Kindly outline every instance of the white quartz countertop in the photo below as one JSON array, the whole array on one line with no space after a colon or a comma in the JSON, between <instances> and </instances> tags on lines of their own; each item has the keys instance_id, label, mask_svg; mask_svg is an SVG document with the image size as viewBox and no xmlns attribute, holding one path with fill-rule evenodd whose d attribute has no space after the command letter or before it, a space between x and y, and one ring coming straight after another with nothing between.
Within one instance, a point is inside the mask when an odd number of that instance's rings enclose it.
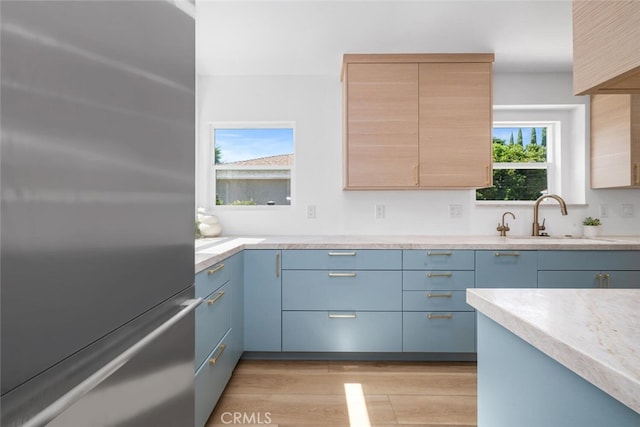
<instances>
[{"instance_id":1,"label":"white quartz countertop","mask_svg":"<svg viewBox=\"0 0 640 427\"><path fill-rule=\"evenodd\" d=\"M640 414L640 290L627 289L467 289L467 302L477 310L632 409Z\"/></svg>"},{"instance_id":2,"label":"white quartz countertop","mask_svg":"<svg viewBox=\"0 0 640 427\"><path fill-rule=\"evenodd\" d=\"M594 239L565 237L497 236L462 236L397 235L393 236L357 235L292 235L288 236L224 237L195 240L195 272L200 271L231 255L244 249L443 249L538 250L543 249L578 250L640 250L640 236L605 236Z\"/></svg>"}]
</instances>

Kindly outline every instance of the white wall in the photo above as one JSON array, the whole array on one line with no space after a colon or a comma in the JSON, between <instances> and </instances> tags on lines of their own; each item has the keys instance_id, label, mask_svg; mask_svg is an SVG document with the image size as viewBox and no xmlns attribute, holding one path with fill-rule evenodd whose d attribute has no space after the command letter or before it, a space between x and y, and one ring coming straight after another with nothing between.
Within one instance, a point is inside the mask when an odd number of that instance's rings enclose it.
<instances>
[{"instance_id":1,"label":"white wall","mask_svg":"<svg viewBox=\"0 0 640 427\"><path fill-rule=\"evenodd\" d=\"M372 191L342 191L342 90L338 74L329 76L202 76L198 78L199 140L197 167L197 203L218 215L226 235L325 234L368 234L497 235L495 229L503 212L509 210L515 213L517 220L509 220L512 234L530 234L532 219L532 205L479 206L475 204L473 190ZM296 144L293 196L293 207L220 207L207 205L207 166L210 140L208 123L214 121L296 121ZM589 98L572 96L572 74L549 74L495 74L494 79L494 105L546 105L555 104L582 106L572 112L575 117L572 132L577 144L587 148L587 155L572 152L571 167L562 179L572 180L588 171L588 127L584 123L583 110ZM552 234L578 233L583 216L599 216L601 203L608 207L608 217L603 219L603 232L610 234L640 234L640 190L594 190L586 189L586 204L569 205L569 216L562 217L557 206L542 206L541 217L547 217L548 231ZM621 218L620 213L621 204L632 204L635 209L635 218ZM449 218L450 204L462 205L462 218ZM386 218L374 219L375 204L385 204ZM317 219L306 219L307 204L316 204Z\"/></svg>"}]
</instances>

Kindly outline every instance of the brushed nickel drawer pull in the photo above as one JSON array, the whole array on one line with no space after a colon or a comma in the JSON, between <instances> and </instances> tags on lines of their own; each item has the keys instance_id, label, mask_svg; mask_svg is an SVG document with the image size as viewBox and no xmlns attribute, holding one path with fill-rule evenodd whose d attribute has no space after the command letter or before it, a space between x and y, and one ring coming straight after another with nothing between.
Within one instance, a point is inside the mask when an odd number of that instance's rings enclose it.
<instances>
[{"instance_id":1,"label":"brushed nickel drawer pull","mask_svg":"<svg viewBox=\"0 0 640 427\"><path fill-rule=\"evenodd\" d=\"M452 273L451 272L445 273L430 273L432 272L426 274L426 276L430 278L435 277L452 277Z\"/></svg>"},{"instance_id":2,"label":"brushed nickel drawer pull","mask_svg":"<svg viewBox=\"0 0 640 427\"><path fill-rule=\"evenodd\" d=\"M217 301L221 299L224 294L224 291L220 291L212 298L208 300L207 299L207 304L210 305L212 305L216 303Z\"/></svg>"},{"instance_id":3,"label":"brushed nickel drawer pull","mask_svg":"<svg viewBox=\"0 0 640 427\"><path fill-rule=\"evenodd\" d=\"M353 272L337 273L339 272L329 272L328 275L330 277L356 277L357 273Z\"/></svg>"},{"instance_id":4,"label":"brushed nickel drawer pull","mask_svg":"<svg viewBox=\"0 0 640 427\"><path fill-rule=\"evenodd\" d=\"M331 256L356 256L356 252L354 251L350 252L328 252L328 255Z\"/></svg>"},{"instance_id":5,"label":"brushed nickel drawer pull","mask_svg":"<svg viewBox=\"0 0 640 427\"><path fill-rule=\"evenodd\" d=\"M634 184L640 184L640 163L635 163L634 166Z\"/></svg>"},{"instance_id":6,"label":"brushed nickel drawer pull","mask_svg":"<svg viewBox=\"0 0 640 427\"><path fill-rule=\"evenodd\" d=\"M279 278L280 276L280 252L278 252L277 254L276 252L275 263L275 274L276 278Z\"/></svg>"},{"instance_id":7,"label":"brushed nickel drawer pull","mask_svg":"<svg viewBox=\"0 0 640 427\"><path fill-rule=\"evenodd\" d=\"M207 271L208 276L209 275L212 275L219 271L223 269L225 265L223 264L221 264L219 265L213 269Z\"/></svg>"},{"instance_id":8,"label":"brushed nickel drawer pull","mask_svg":"<svg viewBox=\"0 0 640 427\"><path fill-rule=\"evenodd\" d=\"M427 317L429 319L452 319L452 314L445 314L441 315L437 314L428 314Z\"/></svg>"},{"instance_id":9,"label":"brushed nickel drawer pull","mask_svg":"<svg viewBox=\"0 0 640 427\"><path fill-rule=\"evenodd\" d=\"M519 252L495 252L495 255L496 257L507 256L517 257L521 255L520 254Z\"/></svg>"},{"instance_id":10,"label":"brushed nickel drawer pull","mask_svg":"<svg viewBox=\"0 0 640 427\"><path fill-rule=\"evenodd\" d=\"M429 298L452 298L452 294L451 293L447 294L441 294L427 293L426 297L427 296Z\"/></svg>"},{"instance_id":11,"label":"brushed nickel drawer pull","mask_svg":"<svg viewBox=\"0 0 640 427\"><path fill-rule=\"evenodd\" d=\"M354 319L356 318L356 314L355 313L345 314L341 314L329 313L328 316L331 319Z\"/></svg>"},{"instance_id":12,"label":"brushed nickel drawer pull","mask_svg":"<svg viewBox=\"0 0 640 427\"><path fill-rule=\"evenodd\" d=\"M212 365L216 364L218 360L222 355L226 349L227 348L226 344L221 344L219 348L219 350L217 354L209 360L209 364Z\"/></svg>"},{"instance_id":13,"label":"brushed nickel drawer pull","mask_svg":"<svg viewBox=\"0 0 640 427\"><path fill-rule=\"evenodd\" d=\"M452 252L433 252L429 251L425 254L427 254L427 256L451 256L452 254Z\"/></svg>"}]
</instances>

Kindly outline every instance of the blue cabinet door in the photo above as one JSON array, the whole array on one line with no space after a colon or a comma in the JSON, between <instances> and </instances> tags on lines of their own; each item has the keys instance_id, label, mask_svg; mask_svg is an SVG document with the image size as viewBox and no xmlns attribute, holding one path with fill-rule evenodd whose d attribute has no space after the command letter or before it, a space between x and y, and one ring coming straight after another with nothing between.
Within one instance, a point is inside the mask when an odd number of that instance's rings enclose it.
<instances>
[{"instance_id":1,"label":"blue cabinet door","mask_svg":"<svg viewBox=\"0 0 640 427\"><path fill-rule=\"evenodd\" d=\"M476 282L475 284L477 288L536 288L538 281L538 251L508 251L498 250L494 251L486 250L476 251Z\"/></svg>"},{"instance_id":2,"label":"blue cabinet door","mask_svg":"<svg viewBox=\"0 0 640 427\"><path fill-rule=\"evenodd\" d=\"M239 360L244 350L244 279L243 252L239 252L231 257L226 261L230 271L231 277L228 284L230 296L230 327L233 332L230 338L228 351L231 359L235 362Z\"/></svg>"},{"instance_id":3,"label":"blue cabinet door","mask_svg":"<svg viewBox=\"0 0 640 427\"><path fill-rule=\"evenodd\" d=\"M640 270L640 251L573 251L568 250L564 251L540 251L539 258L539 270L608 270L612 271L621 270Z\"/></svg>"},{"instance_id":4,"label":"blue cabinet door","mask_svg":"<svg viewBox=\"0 0 640 427\"><path fill-rule=\"evenodd\" d=\"M475 311L467 312L403 312L403 352L434 352L457 353L475 353Z\"/></svg>"},{"instance_id":5,"label":"blue cabinet door","mask_svg":"<svg viewBox=\"0 0 640 427\"><path fill-rule=\"evenodd\" d=\"M281 250L244 250L244 299L245 305L244 310L244 347L246 351L274 351L278 352L282 350L281 337Z\"/></svg>"},{"instance_id":6,"label":"blue cabinet door","mask_svg":"<svg viewBox=\"0 0 640 427\"><path fill-rule=\"evenodd\" d=\"M366 250L344 249L335 249L321 250L307 249L305 250L287 250L283 251L282 269L313 269L317 270L321 269L350 270L398 270L402 268L402 250Z\"/></svg>"},{"instance_id":7,"label":"blue cabinet door","mask_svg":"<svg viewBox=\"0 0 640 427\"><path fill-rule=\"evenodd\" d=\"M283 270L282 289L282 302L283 310L343 310L398 311L402 310L402 273L398 271L355 271L333 270L326 271L312 270Z\"/></svg>"},{"instance_id":8,"label":"blue cabinet door","mask_svg":"<svg viewBox=\"0 0 640 427\"><path fill-rule=\"evenodd\" d=\"M284 311L283 316L283 350L297 352L402 352L402 312L372 312Z\"/></svg>"},{"instance_id":9,"label":"blue cabinet door","mask_svg":"<svg viewBox=\"0 0 640 427\"><path fill-rule=\"evenodd\" d=\"M429 249L425 250L403 250L403 270L425 270L429 269L438 270L474 270L474 250L456 250L434 249Z\"/></svg>"}]
</instances>

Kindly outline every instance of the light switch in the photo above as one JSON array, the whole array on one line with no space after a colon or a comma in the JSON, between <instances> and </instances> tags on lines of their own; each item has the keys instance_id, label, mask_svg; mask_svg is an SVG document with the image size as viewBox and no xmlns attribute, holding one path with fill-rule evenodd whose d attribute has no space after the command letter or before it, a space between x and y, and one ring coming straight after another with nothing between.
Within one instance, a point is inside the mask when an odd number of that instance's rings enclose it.
<instances>
[{"instance_id":1,"label":"light switch","mask_svg":"<svg viewBox=\"0 0 640 427\"><path fill-rule=\"evenodd\" d=\"M375 219L384 219L385 217L385 205L383 204L376 204L375 207Z\"/></svg>"},{"instance_id":2,"label":"light switch","mask_svg":"<svg viewBox=\"0 0 640 427\"><path fill-rule=\"evenodd\" d=\"M307 219L316 219L316 205L307 205L306 208L306 215Z\"/></svg>"}]
</instances>

